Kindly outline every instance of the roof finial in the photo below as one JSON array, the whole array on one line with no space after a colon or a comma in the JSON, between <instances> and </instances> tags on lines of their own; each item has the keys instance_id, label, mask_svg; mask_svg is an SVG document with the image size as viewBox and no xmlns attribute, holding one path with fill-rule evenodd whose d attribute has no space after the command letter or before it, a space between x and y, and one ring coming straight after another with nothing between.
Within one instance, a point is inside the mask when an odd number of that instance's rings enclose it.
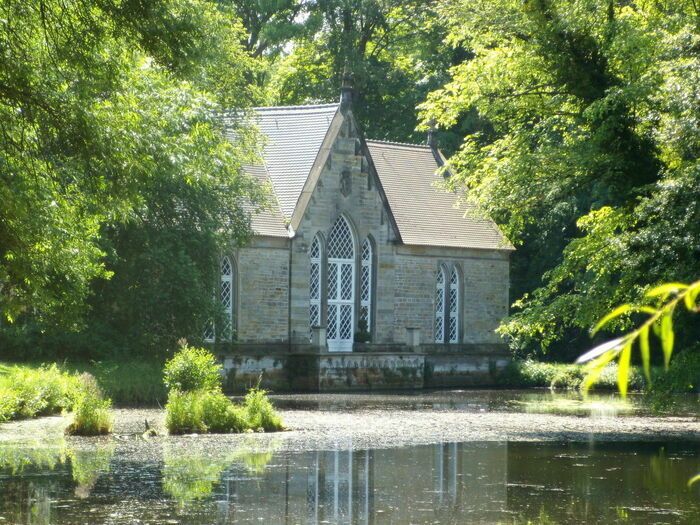
<instances>
[{"instance_id":1,"label":"roof finial","mask_svg":"<svg viewBox=\"0 0 700 525\"><path fill-rule=\"evenodd\" d=\"M436 131L436 124L434 119L431 119L428 123L429 127L427 135L427 139L426 144L432 149L436 151L438 147Z\"/></svg>"},{"instance_id":2,"label":"roof finial","mask_svg":"<svg viewBox=\"0 0 700 525\"><path fill-rule=\"evenodd\" d=\"M344 66L341 89L341 95L340 99L341 107L346 107L350 105L352 101L353 83L352 75L346 62Z\"/></svg>"}]
</instances>

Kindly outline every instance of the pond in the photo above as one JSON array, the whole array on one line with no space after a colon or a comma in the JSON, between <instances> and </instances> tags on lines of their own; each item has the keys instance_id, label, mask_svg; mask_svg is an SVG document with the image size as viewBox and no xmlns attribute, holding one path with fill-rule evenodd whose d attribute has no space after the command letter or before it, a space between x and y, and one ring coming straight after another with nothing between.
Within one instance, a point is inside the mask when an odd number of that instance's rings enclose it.
<instances>
[{"instance_id":1,"label":"pond","mask_svg":"<svg viewBox=\"0 0 700 525\"><path fill-rule=\"evenodd\" d=\"M459 441L441 439L441 428L433 428L433 443L423 443L407 428L408 439L401 442L368 439L364 434L339 430L304 427L302 416L317 419L327 412L340 420L356 410L361 420L378 411L384 420L391 421L394 413L408 410L417 419L441 410L457 422L462 412L492 411L509 428L509 411L531 411L529 394L509 395L511 404L485 402L504 394L451 392L405 396L277 396L276 401L294 430L276 435L161 437L146 440L135 432L118 434L109 438L63 438L59 417L40 427L37 421L4 428L23 429L19 434L0 441L0 523L62 524L85 523L259 523L272 524L333 523L371 524L470 523L700 523L700 487L687 488L687 480L700 471L700 436L696 436L697 417L689 418L691 433L666 439L603 440L593 432L584 441L532 440L514 433L512 439ZM144 416L156 417L158 411L122 411L124 430ZM593 427L599 415L579 414L574 417L560 416L563 427L577 421ZM566 407L577 400L569 395L554 399L543 393L547 400ZM631 409L621 411L625 418L603 411L605 418L632 420ZM322 440L311 439L318 433L326 434ZM531 424L542 424L535 413Z\"/></svg>"}]
</instances>

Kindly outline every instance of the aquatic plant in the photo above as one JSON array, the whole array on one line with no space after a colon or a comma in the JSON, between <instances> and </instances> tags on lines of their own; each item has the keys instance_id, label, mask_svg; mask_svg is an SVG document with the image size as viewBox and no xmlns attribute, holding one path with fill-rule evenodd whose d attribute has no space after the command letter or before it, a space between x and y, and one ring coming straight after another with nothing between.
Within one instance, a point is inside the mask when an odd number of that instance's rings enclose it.
<instances>
[{"instance_id":1,"label":"aquatic plant","mask_svg":"<svg viewBox=\"0 0 700 525\"><path fill-rule=\"evenodd\" d=\"M166 365L166 382L170 390L166 407L166 427L171 434L202 433L235 433L251 430L273 431L283 429L282 422L271 403L265 391L258 388L251 389L245 398L243 405L236 405L223 394L221 387L222 368L213 355L205 349L193 349L184 344L180 351Z\"/></svg>"},{"instance_id":2,"label":"aquatic plant","mask_svg":"<svg viewBox=\"0 0 700 525\"><path fill-rule=\"evenodd\" d=\"M222 379L222 369L215 356L207 349L190 347L183 341L179 350L172 359L166 362L163 375L163 380L168 390L177 390L181 392L189 392L197 390L216 391L221 389Z\"/></svg>"},{"instance_id":3,"label":"aquatic plant","mask_svg":"<svg viewBox=\"0 0 700 525\"><path fill-rule=\"evenodd\" d=\"M73 407L73 417L72 421L65 431L69 434L87 436L107 434L112 431L111 400L105 399L100 388L93 376L89 374L85 373L80 376L81 382L78 398Z\"/></svg>"}]
</instances>

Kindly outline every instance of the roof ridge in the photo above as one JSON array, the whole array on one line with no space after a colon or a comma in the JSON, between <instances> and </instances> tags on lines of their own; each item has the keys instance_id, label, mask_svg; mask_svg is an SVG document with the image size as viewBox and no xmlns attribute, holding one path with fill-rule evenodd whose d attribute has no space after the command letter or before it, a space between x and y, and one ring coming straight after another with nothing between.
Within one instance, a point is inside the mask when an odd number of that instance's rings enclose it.
<instances>
[{"instance_id":1,"label":"roof ridge","mask_svg":"<svg viewBox=\"0 0 700 525\"><path fill-rule=\"evenodd\" d=\"M376 139L366 139L366 142L371 143L375 143L407 147L426 149L430 149L430 146L426 144L416 144L403 142L393 141L380 140Z\"/></svg>"},{"instance_id":2,"label":"roof ridge","mask_svg":"<svg viewBox=\"0 0 700 525\"><path fill-rule=\"evenodd\" d=\"M324 104L316 104L298 105L294 105L266 106L258 106L250 108L251 109L257 111L289 110L295 110L337 108L339 105L339 103L328 103Z\"/></svg>"}]
</instances>

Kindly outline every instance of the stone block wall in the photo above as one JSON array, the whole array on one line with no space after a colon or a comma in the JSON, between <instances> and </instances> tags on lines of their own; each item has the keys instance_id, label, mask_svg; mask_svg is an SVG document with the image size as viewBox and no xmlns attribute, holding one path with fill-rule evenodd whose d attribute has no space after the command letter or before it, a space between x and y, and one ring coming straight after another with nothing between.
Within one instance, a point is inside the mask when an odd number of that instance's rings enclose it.
<instances>
[{"instance_id":1,"label":"stone block wall","mask_svg":"<svg viewBox=\"0 0 700 525\"><path fill-rule=\"evenodd\" d=\"M460 343L500 343L499 337L493 332L507 312L509 287L509 254L495 251L429 247L401 246L396 248L393 314L394 332L399 333L407 327L419 328L421 332L421 342L426 345L434 342L434 321L437 272L441 265L449 270L455 266L463 277L460 292L461 304Z\"/></svg>"},{"instance_id":2,"label":"stone block wall","mask_svg":"<svg viewBox=\"0 0 700 525\"><path fill-rule=\"evenodd\" d=\"M258 342L271 343L288 341L289 284L289 249L283 243L280 247L257 239L249 246L239 249L235 257L237 264L237 279L238 289L236 309L237 339L240 343Z\"/></svg>"}]
</instances>

